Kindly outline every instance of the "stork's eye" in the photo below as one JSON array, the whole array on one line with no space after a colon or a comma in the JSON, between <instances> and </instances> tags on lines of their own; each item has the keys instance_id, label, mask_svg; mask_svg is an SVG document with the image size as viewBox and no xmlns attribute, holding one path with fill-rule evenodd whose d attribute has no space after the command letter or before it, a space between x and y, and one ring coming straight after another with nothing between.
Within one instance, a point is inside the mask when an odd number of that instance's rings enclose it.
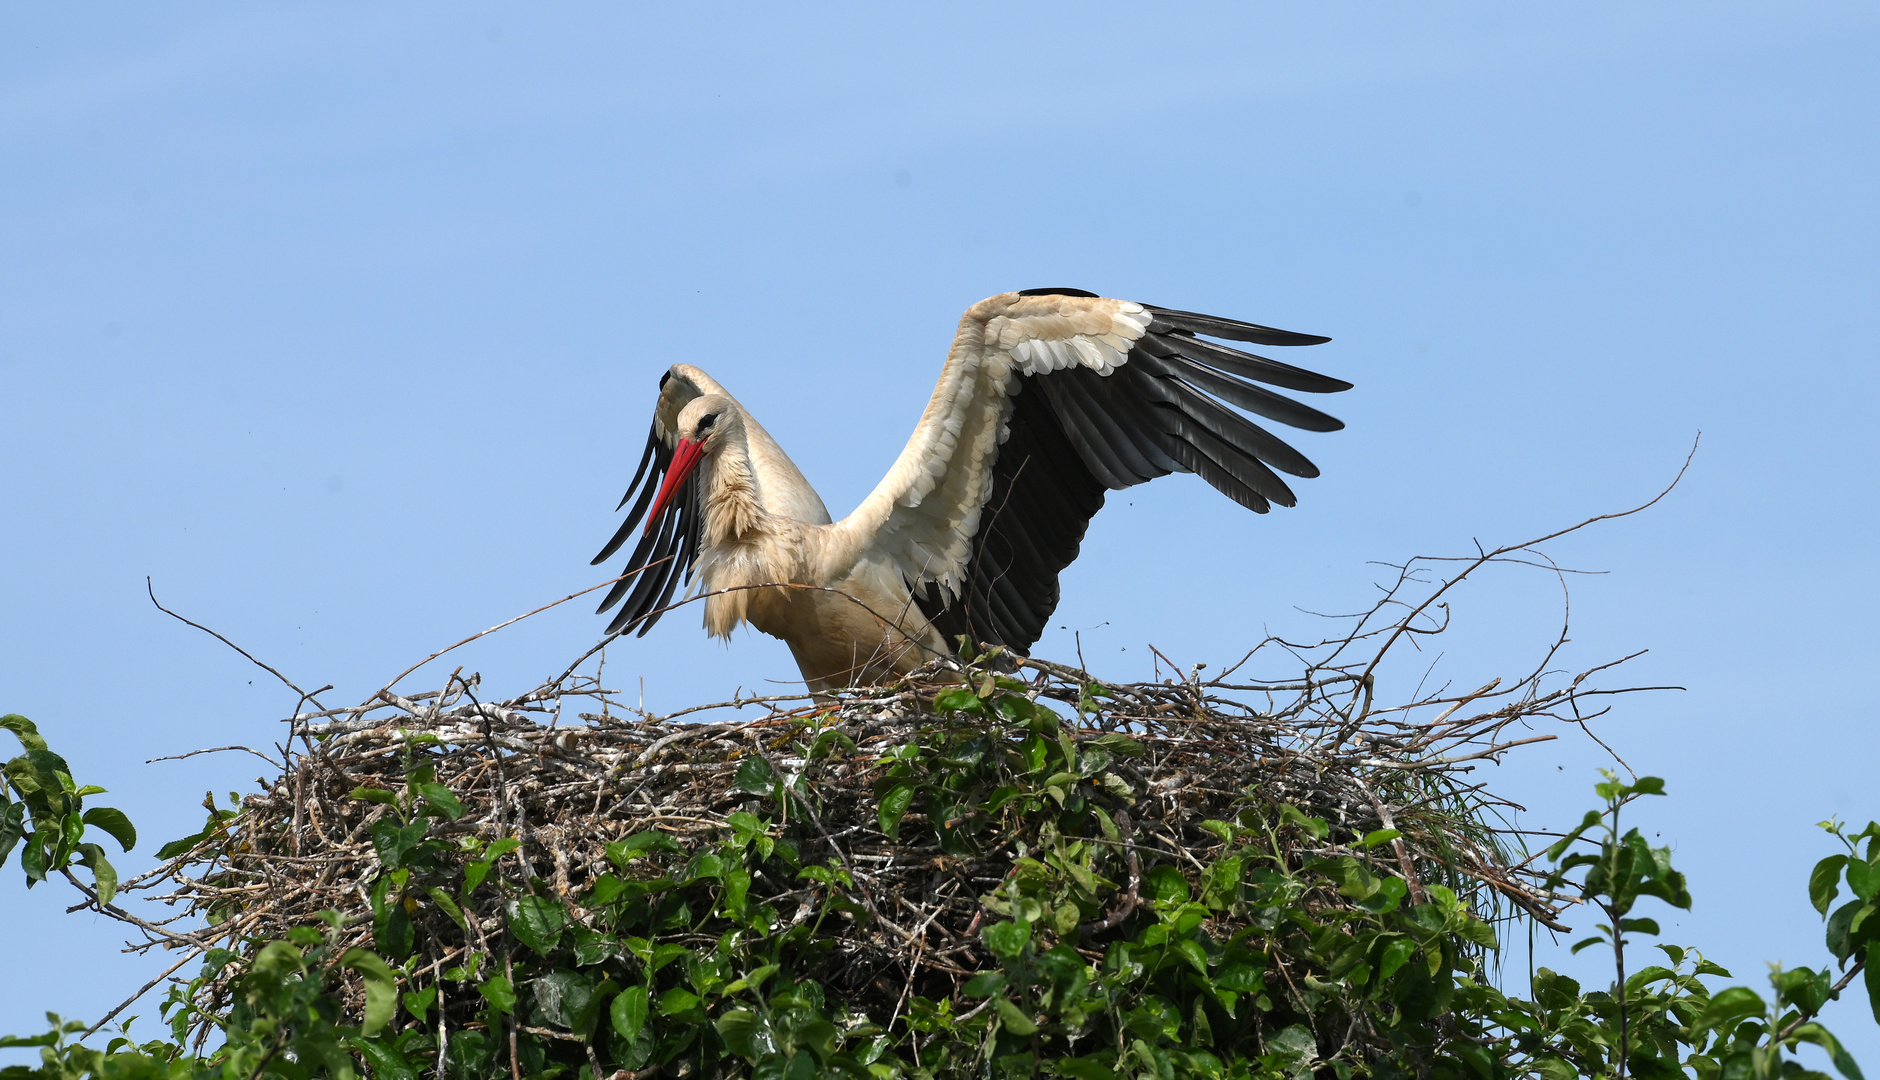
<instances>
[{"instance_id":1,"label":"stork's eye","mask_svg":"<svg viewBox=\"0 0 1880 1080\"><path fill-rule=\"evenodd\" d=\"M701 417L696 428L701 435L712 429L718 416L715 412Z\"/></svg>"}]
</instances>

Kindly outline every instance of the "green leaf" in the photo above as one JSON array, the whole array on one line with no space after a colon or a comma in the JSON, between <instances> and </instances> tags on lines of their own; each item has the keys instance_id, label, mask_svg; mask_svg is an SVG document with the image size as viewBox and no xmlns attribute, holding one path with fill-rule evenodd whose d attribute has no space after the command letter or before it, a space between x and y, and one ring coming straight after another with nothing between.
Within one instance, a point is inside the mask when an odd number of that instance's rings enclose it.
<instances>
[{"instance_id":1,"label":"green leaf","mask_svg":"<svg viewBox=\"0 0 1880 1080\"><path fill-rule=\"evenodd\" d=\"M1469 1065L1482 1080L1491 1080L1496 1074L1495 1061L1486 1048L1466 1042L1451 1043L1456 1055Z\"/></svg>"},{"instance_id":2,"label":"green leaf","mask_svg":"<svg viewBox=\"0 0 1880 1080\"><path fill-rule=\"evenodd\" d=\"M264 945L254 956L251 966L254 971L280 975L294 974L303 971L305 967L301 951L287 941L276 940Z\"/></svg>"},{"instance_id":3,"label":"green leaf","mask_svg":"<svg viewBox=\"0 0 1880 1080\"><path fill-rule=\"evenodd\" d=\"M1008 999L1001 997L995 1001L995 1008L1005 1029L1019 1036L1030 1036L1038 1030L1037 1025L1032 1019L1026 1016Z\"/></svg>"},{"instance_id":4,"label":"green leaf","mask_svg":"<svg viewBox=\"0 0 1880 1080\"><path fill-rule=\"evenodd\" d=\"M1701 1029L1725 1031L1744 1018L1764 1014L1765 1004L1761 996L1746 987L1727 987L1713 996L1692 1026Z\"/></svg>"},{"instance_id":5,"label":"green leaf","mask_svg":"<svg viewBox=\"0 0 1880 1080\"><path fill-rule=\"evenodd\" d=\"M26 845L21 852L21 864L26 876L29 888L38 881L44 880L47 874L48 855L45 843L46 837L43 832L35 832L27 837Z\"/></svg>"},{"instance_id":6,"label":"green leaf","mask_svg":"<svg viewBox=\"0 0 1880 1080\"><path fill-rule=\"evenodd\" d=\"M1000 972L981 972L969 980L962 988L961 992L967 996L978 997L989 997L1006 984L1006 976Z\"/></svg>"},{"instance_id":7,"label":"green leaf","mask_svg":"<svg viewBox=\"0 0 1880 1080\"><path fill-rule=\"evenodd\" d=\"M1407 937L1392 938L1385 946L1378 961L1378 977L1380 981L1389 978L1409 960L1416 950L1417 944L1414 939Z\"/></svg>"},{"instance_id":8,"label":"green leaf","mask_svg":"<svg viewBox=\"0 0 1880 1080\"><path fill-rule=\"evenodd\" d=\"M693 954L687 947L675 944L661 944L651 948L649 957L644 958L649 970L655 973L674 962Z\"/></svg>"},{"instance_id":9,"label":"green leaf","mask_svg":"<svg viewBox=\"0 0 1880 1080\"><path fill-rule=\"evenodd\" d=\"M596 991L596 979L588 973L559 969L545 973L533 980L536 1015L550 1025L584 1035L589 1033L598 1014L601 997Z\"/></svg>"},{"instance_id":10,"label":"green leaf","mask_svg":"<svg viewBox=\"0 0 1880 1080\"><path fill-rule=\"evenodd\" d=\"M113 808L97 807L85 811L82 820L87 824L99 828L111 836L119 843L122 850L128 853L136 844L136 830L126 815L121 811Z\"/></svg>"},{"instance_id":11,"label":"green leaf","mask_svg":"<svg viewBox=\"0 0 1880 1080\"><path fill-rule=\"evenodd\" d=\"M975 713L983 713L984 708L979 696L971 689L957 688L941 692L935 698L933 704L934 711L945 712L965 711Z\"/></svg>"},{"instance_id":12,"label":"green leaf","mask_svg":"<svg viewBox=\"0 0 1880 1080\"><path fill-rule=\"evenodd\" d=\"M460 891L460 895L466 903L479 885L483 882L501 856L515 850L520 847L520 841L514 838L503 838L490 843L486 849L482 858L465 866L465 881Z\"/></svg>"},{"instance_id":13,"label":"green leaf","mask_svg":"<svg viewBox=\"0 0 1880 1080\"><path fill-rule=\"evenodd\" d=\"M493 1006L504 1014L513 1014L517 999L514 989L507 977L500 975L493 975L478 988L481 995Z\"/></svg>"},{"instance_id":14,"label":"green leaf","mask_svg":"<svg viewBox=\"0 0 1880 1080\"><path fill-rule=\"evenodd\" d=\"M768 826L766 822L752 814L744 811L737 811L727 816L726 823L733 831L733 841L740 846L745 846L768 835Z\"/></svg>"},{"instance_id":15,"label":"green leaf","mask_svg":"<svg viewBox=\"0 0 1880 1080\"><path fill-rule=\"evenodd\" d=\"M1032 935L1029 924L1018 921L1003 921L983 927L982 936L988 947L998 956L1005 959L1015 958L1021 953Z\"/></svg>"},{"instance_id":16,"label":"green leaf","mask_svg":"<svg viewBox=\"0 0 1880 1080\"><path fill-rule=\"evenodd\" d=\"M708 851L703 851L694 857L683 876L685 884L708 879L721 879L724 871L724 861L716 855Z\"/></svg>"},{"instance_id":17,"label":"green leaf","mask_svg":"<svg viewBox=\"0 0 1880 1080\"><path fill-rule=\"evenodd\" d=\"M55 1046L59 1040L59 1035L57 1031L35 1036L0 1036L0 1048ZM38 1077L40 1073L36 1070L24 1075Z\"/></svg>"},{"instance_id":18,"label":"green leaf","mask_svg":"<svg viewBox=\"0 0 1880 1080\"><path fill-rule=\"evenodd\" d=\"M759 1045L757 1035L763 1028L762 1020L751 1010L738 1008L727 1011L714 1021L714 1026L729 1049L734 1053L754 1062L766 1048Z\"/></svg>"},{"instance_id":19,"label":"green leaf","mask_svg":"<svg viewBox=\"0 0 1880 1080\"><path fill-rule=\"evenodd\" d=\"M753 755L744 759L736 772L733 784L733 790L746 793L762 795L771 794L775 786L776 778L774 771L763 757Z\"/></svg>"},{"instance_id":20,"label":"green leaf","mask_svg":"<svg viewBox=\"0 0 1880 1080\"><path fill-rule=\"evenodd\" d=\"M1207 959L1205 950L1199 942L1192 938L1181 938L1172 943L1175 951L1185 958L1204 978L1207 973Z\"/></svg>"},{"instance_id":21,"label":"green leaf","mask_svg":"<svg viewBox=\"0 0 1880 1080\"><path fill-rule=\"evenodd\" d=\"M1120 734L1108 733L1090 741L1090 744L1101 748L1113 754L1134 758L1143 756L1146 750L1143 744Z\"/></svg>"},{"instance_id":22,"label":"green leaf","mask_svg":"<svg viewBox=\"0 0 1880 1080\"><path fill-rule=\"evenodd\" d=\"M108 862L103 848L97 844L85 843L77 847L80 862L92 870L99 904L109 906L116 893L119 879L114 867Z\"/></svg>"},{"instance_id":23,"label":"green leaf","mask_svg":"<svg viewBox=\"0 0 1880 1080\"><path fill-rule=\"evenodd\" d=\"M350 948L341 956L340 966L357 972L363 979L365 998L362 1031L367 1037L373 1036L392 1019L397 1001L397 977L383 959L371 952L358 948Z\"/></svg>"},{"instance_id":24,"label":"green leaf","mask_svg":"<svg viewBox=\"0 0 1880 1080\"><path fill-rule=\"evenodd\" d=\"M352 790L349 795L351 799L396 806L397 802L397 794L391 790L361 786Z\"/></svg>"},{"instance_id":25,"label":"green leaf","mask_svg":"<svg viewBox=\"0 0 1880 1080\"><path fill-rule=\"evenodd\" d=\"M464 811L460 801L446 786L435 783L421 783L416 786L416 790L428 807L452 821L460 819L463 815Z\"/></svg>"},{"instance_id":26,"label":"green leaf","mask_svg":"<svg viewBox=\"0 0 1880 1080\"><path fill-rule=\"evenodd\" d=\"M1083 1080L1115 1080L1115 1072L1093 1056L1081 1058L1061 1058L1055 1062L1054 1069L1058 1075Z\"/></svg>"},{"instance_id":27,"label":"green leaf","mask_svg":"<svg viewBox=\"0 0 1880 1080\"><path fill-rule=\"evenodd\" d=\"M1330 827L1323 819L1307 815L1295 806L1282 802L1278 807L1282 822L1300 827L1317 839L1323 839L1329 835Z\"/></svg>"},{"instance_id":28,"label":"green leaf","mask_svg":"<svg viewBox=\"0 0 1880 1080\"><path fill-rule=\"evenodd\" d=\"M648 1013L649 995L646 986L630 986L614 998L611 1006L610 1017L612 1028L621 1038L630 1043L635 1040L644 1026Z\"/></svg>"},{"instance_id":29,"label":"green leaf","mask_svg":"<svg viewBox=\"0 0 1880 1080\"><path fill-rule=\"evenodd\" d=\"M683 854L686 850L667 834L654 829L633 833L622 840L608 843L605 848L609 860L624 868L636 858L652 850L663 850Z\"/></svg>"},{"instance_id":30,"label":"green leaf","mask_svg":"<svg viewBox=\"0 0 1880 1080\"><path fill-rule=\"evenodd\" d=\"M1239 958L1224 964L1213 981L1217 987L1238 993L1255 993L1263 988L1261 956L1257 954L1244 954Z\"/></svg>"},{"instance_id":31,"label":"green leaf","mask_svg":"<svg viewBox=\"0 0 1880 1080\"><path fill-rule=\"evenodd\" d=\"M354 1038L348 1040L348 1045L366 1058L371 1067L369 1075L375 1080L416 1080L416 1073L406 1058L395 1047L377 1039Z\"/></svg>"},{"instance_id":32,"label":"green leaf","mask_svg":"<svg viewBox=\"0 0 1880 1080\"><path fill-rule=\"evenodd\" d=\"M422 819L416 820L407 825L402 825L396 817L386 816L375 821L370 829L373 844L381 863L390 870L403 867L406 855L423 843L429 827L428 822Z\"/></svg>"},{"instance_id":33,"label":"green leaf","mask_svg":"<svg viewBox=\"0 0 1880 1080\"><path fill-rule=\"evenodd\" d=\"M1831 982L1825 970L1817 972L1804 966L1791 970L1785 970L1772 974L1771 982L1778 990L1778 1006L1792 1006L1805 1014L1816 1014L1827 999Z\"/></svg>"},{"instance_id":34,"label":"green leaf","mask_svg":"<svg viewBox=\"0 0 1880 1080\"><path fill-rule=\"evenodd\" d=\"M1400 830L1393 828L1383 828L1368 833L1356 846L1362 849L1368 849L1399 838L1403 835Z\"/></svg>"},{"instance_id":35,"label":"green leaf","mask_svg":"<svg viewBox=\"0 0 1880 1080\"><path fill-rule=\"evenodd\" d=\"M663 1016L672 1016L685 1013L697 1007L701 1000L698 995L679 987L674 987L664 992L660 997L658 1004L658 1011Z\"/></svg>"},{"instance_id":36,"label":"green leaf","mask_svg":"<svg viewBox=\"0 0 1880 1080\"><path fill-rule=\"evenodd\" d=\"M28 806L23 802L4 802L6 791L4 782L0 782L0 865L4 864L6 858L15 844L25 835L25 821Z\"/></svg>"},{"instance_id":37,"label":"green leaf","mask_svg":"<svg viewBox=\"0 0 1880 1080\"><path fill-rule=\"evenodd\" d=\"M1156 866L1143 877L1144 892L1153 900L1177 904L1187 902L1191 896L1189 885L1180 872L1172 866L1165 863Z\"/></svg>"},{"instance_id":38,"label":"green leaf","mask_svg":"<svg viewBox=\"0 0 1880 1080\"><path fill-rule=\"evenodd\" d=\"M0 717L0 729L12 731L26 750L47 750L48 746L45 740L39 733L32 721L19 714L7 714Z\"/></svg>"},{"instance_id":39,"label":"green leaf","mask_svg":"<svg viewBox=\"0 0 1880 1080\"><path fill-rule=\"evenodd\" d=\"M1200 827L1219 838L1223 844L1232 844L1236 832L1235 826L1228 822L1217 819L1205 819L1199 823Z\"/></svg>"},{"instance_id":40,"label":"green leaf","mask_svg":"<svg viewBox=\"0 0 1880 1080\"><path fill-rule=\"evenodd\" d=\"M748 871L735 867L725 872L722 879L724 883L724 906L726 910L735 913L743 912L746 907L746 898L752 879Z\"/></svg>"},{"instance_id":41,"label":"green leaf","mask_svg":"<svg viewBox=\"0 0 1880 1080\"><path fill-rule=\"evenodd\" d=\"M158 850L156 857L160 860L167 860L187 853L207 838L216 830L212 827L193 835L175 840L165 844Z\"/></svg>"},{"instance_id":42,"label":"green leaf","mask_svg":"<svg viewBox=\"0 0 1880 1080\"><path fill-rule=\"evenodd\" d=\"M881 798L878 809L878 821L882 832L891 839L898 839L898 831L900 823L911 804L914 794L914 786L906 783L898 783L891 787Z\"/></svg>"},{"instance_id":43,"label":"green leaf","mask_svg":"<svg viewBox=\"0 0 1880 1080\"><path fill-rule=\"evenodd\" d=\"M409 1013L421 1022L426 1020L428 1013L435 1003L439 991L437 986L433 985L420 991L408 991L402 995L403 1002Z\"/></svg>"},{"instance_id":44,"label":"green leaf","mask_svg":"<svg viewBox=\"0 0 1880 1080\"><path fill-rule=\"evenodd\" d=\"M1809 1042L1819 1046L1826 1051L1838 1070L1849 1080L1863 1080L1862 1074L1854 1060L1834 1036L1818 1023L1811 1022L1802 1025L1793 1032L1791 1039Z\"/></svg>"},{"instance_id":45,"label":"green leaf","mask_svg":"<svg viewBox=\"0 0 1880 1080\"><path fill-rule=\"evenodd\" d=\"M508 906L512 931L520 941L537 954L546 957L558 944L568 921L566 910L557 900L538 896L525 896L509 902Z\"/></svg>"},{"instance_id":46,"label":"green leaf","mask_svg":"<svg viewBox=\"0 0 1880 1080\"><path fill-rule=\"evenodd\" d=\"M1273 1049L1303 1064L1314 1060L1317 1056L1318 1050L1316 1037L1304 1025L1294 1024L1269 1037L1268 1042Z\"/></svg>"},{"instance_id":47,"label":"green leaf","mask_svg":"<svg viewBox=\"0 0 1880 1080\"><path fill-rule=\"evenodd\" d=\"M1661 933L1659 926L1652 918L1633 918L1631 919L1621 919L1618 924L1620 931L1657 935Z\"/></svg>"},{"instance_id":48,"label":"green leaf","mask_svg":"<svg viewBox=\"0 0 1880 1080\"><path fill-rule=\"evenodd\" d=\"M1880 960L1880 950L1874 950L1870 945L1868 955L1868 963L1864 971L1864 981L1871 1009L1876 1023L1880 1025L1880 964L1876 964L1875 960Z\"/></svg>"},{"instance_id":49,"label":"green leaf","mask_svg":"<svg viewBox=\"0 0 1880 1080\"><path fill-rule=\"evenodd\" d=\"M1360 902L1360 906L1369 911L1380 913L1386 913L1397 909L1408 892L1408 885L1402 878L1388 877L1379 881L1376 892ZM1487 942L1477 942L1493 948L1495 943L1491 929ZM1467 924L1463 926L1466 932Z\"/></svg>"},{"instance_id":50,"label":"green leaf","mask_svg":"<svg viewBox=\"0 0 1880 1080\"><path fill-rule=\"evenodd\" d=\"M433 901L442 910L462 929L468 930L465 918L458 904L441 888L437 886L429 886L426 892Z\"/></svg>"},{"instance_id":51,"label":"green leaf","mask_svg":"<svg viewBox=\"0 0 1880 1080\"><path fill-rule=\"evenodd\" d=\"M1825 916L1838 891L1842 869L1848 862L1847 855L1833 855L1818 862L1810 875L1809 892L1811 902L1819 913Z\"/></svg>"},{"instance_id":52,"label":"green leaf","mask_svg":"<svg viewBox=\"0 0 1880 1080\"><path fill-rule=\"evenodd\" d=\"M1880 868L1866 862L1857 860L1850 860L1845 868L1849 889L1862 900L1873 900L1877 890L1880 890Z\"/></svg>"},{"instance_id":53,"label":"green leaf","mask_svg":"<svg viewBox=\"0 0 1880 1080\"><path fill-rule=\"evenodd\" d=\"M754 970L744 977L727 984L722 993L725 997L748 990L754 993L761 991L762 985L780 969L777 964L767 964Z\"/></svg>"},{"instance_id":54,"label":"green leaf","mask_svg":"<svg viewBox=\"0 0 1880 1080\"><path fill-rule=\"evenodd\" d=\"M1825 940L1827 948L1837 960L1846 961L1851 955L1853 946L1850 936L1852 922L1863 906L1860 901L1856 900L1840 906L1827 920L1825 930Z\"/></svg>"},{"instance_id":55,"label":"green leaf","mask_svg":"<svg viewBox=\"0 0 1880 1080\"><path fill-rule=\"evenodd\" d=\"M415 945L415 929L400 897L402 882L394 886L394 877L404 873L396 871L380 878L370 894L374 910L374 943L381 952L402 959L409 956Z\"/></svg>"},{"instance_id":56,"label":"green leaf","mask_svg":"<svg viewBox=\"0 0 1880 1080\"><path fill-rule=\"evenodd\" d=\"M1456 932L1465 940L1488 949L1498 949L1500 945L1494 925L1469 915L1465 913Z\"/></svg>"},{"instance_id":57,"label":"green leaf","mask_svg":"<svg viewBox=\"0 0 1880 1080\"><path fill-rule=\"evenodd\" d=\"M1580 824L1547 849L1546 855L1552 861L1558 862L1578 839L1589 829L1599 825L1602 819L1601 812L1588 810L1585 814Z\"/></svg>"}]
</instances>

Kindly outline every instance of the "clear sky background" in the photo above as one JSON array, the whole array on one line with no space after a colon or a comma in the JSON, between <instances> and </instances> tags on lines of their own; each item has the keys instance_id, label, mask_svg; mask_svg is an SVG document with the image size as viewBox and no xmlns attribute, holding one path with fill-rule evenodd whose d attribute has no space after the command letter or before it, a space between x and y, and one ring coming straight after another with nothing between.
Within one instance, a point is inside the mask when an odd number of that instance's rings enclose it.
<instances>
[{"instance_id":1,"label":"clear sky background","mask_svg":"<svg viewBox=\"0 0 1880 1080\"><path fill-rule=\"evenodd\" d=\"M1231 660L1267 631L1309 636L1325 628L1305 611L1367 605L1380 569L1371 563L1520 540L1656 492L1703 442L1684 484L1652 511L1553 544L1564 563L1608 572L1572 582L1575 637L1560 666L1579 668L1651 649L1610 682L1676 683L1685 691L1624 699L1597 729L1640 772L1665 776L1672 794L1633 817L1672 846L1695 891L1664 937L1703 949L1761 989L1767 961L1822 964L1807 867L1833 849L1813 823L1880 817L1871 686L1878 635L1874 424L1880 315L1880 9L1870 4L514 5L8 5L0 11L0 706L38 724L142 829L136 872L162 842L194 830L204 789L251 789L261 763L238 754L145 765L146 758L239 741L266 744L295 697L219 643L162 615L143 591L227 635L330 701L359 700L409 663L463 636L598 581L589 561L641 449L658 373L675 360L699 364L727 383L843 514L875 483L912 429L961 310L987 294L1057 284L1333 336L1285 356L1358 384L1326 405L1350 427L1334 435L1300 435L1324 478L1299 484L1300 507L1255 518L1188 476L1114 495L1065 580L1057 624L1078 630L1093 668L1115 679L1146 677L1149 642L1185 663ZM119 956L115 927L63 912L70 891L20 888L16 859L0 879L0 1032L40 1031L42 1010L93 1018L167 964ZM609 678L660 709L728 697L796 674L780 643L742 634L728 648L672 615L645 639L609 650ZM1488 573L1459 599L1435 677L1476 685L1532 662L1559 617L1558 586L1518 568ZM518 692L596 639L604 624L584 598L462 651L491 693ZM1517 752L1489 778L1537 827L1568 823L1609 761L1583 735ZM1880 1043L1861 997L1825 1017L1879 1069ZM1536 961L1598 976L1544 940ZM1052 630L1039 655L1069 658L1071 631ZM1525 990L1525 945L1509 952L1510 988Z\"/></svg>"}]
</instances>

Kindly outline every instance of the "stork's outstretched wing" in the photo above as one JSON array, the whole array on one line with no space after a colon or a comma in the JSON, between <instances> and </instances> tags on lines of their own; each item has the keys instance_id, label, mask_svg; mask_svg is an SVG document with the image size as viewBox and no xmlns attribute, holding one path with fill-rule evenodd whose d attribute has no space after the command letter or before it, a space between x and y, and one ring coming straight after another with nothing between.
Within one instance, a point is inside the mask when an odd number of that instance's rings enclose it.
<instances>
[{"instance_id":1,"label":"stork's outstretched wing","mask_svg":"<svg viewBox=\"0 0 1880 1080\"><path fill-rule=\"evenodd\" d=\"M1265 345L1312 345L1330 339L1231 320L1099 297L1078 290L1044 289L995 296L967 310L931 401L905 450L876 490L837 528L845 543L886 555L904 575L924 613L950 641L957 635L1025 651L1039 638L1058 602L1058 573L1076 557L1089 520L1103 504L1105 489L1123 489L1172 472L1194 472L1218 490L1258 513L1296 500L1276 471L1307 478L1319 471L1299 452L1228 405L1304 430L1333 431L1343 423L1256 383L1313 393L1344 391L1349 383L1209 341L1199 335Z\"/></svg>"}]
</instances>

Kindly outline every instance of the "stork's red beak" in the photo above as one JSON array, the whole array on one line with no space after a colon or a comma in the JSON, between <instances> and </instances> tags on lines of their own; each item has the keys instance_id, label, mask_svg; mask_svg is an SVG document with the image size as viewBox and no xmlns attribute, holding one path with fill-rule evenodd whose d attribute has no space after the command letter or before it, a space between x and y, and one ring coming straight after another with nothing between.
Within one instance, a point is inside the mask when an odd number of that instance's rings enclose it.
<instances>
[{"instance_id":1,"label":"stork's red beak","mask_svg":"<svg viewBox=\"0 0 1880 1080\"><path fill-rule=\"evenodd\" d=\"M644 534L649 535L671 497L695 469L703 453L703 444L682 437L675 448L673 459L665 474L663 481L647 517Z\"/></svg>"}]
</instances>

